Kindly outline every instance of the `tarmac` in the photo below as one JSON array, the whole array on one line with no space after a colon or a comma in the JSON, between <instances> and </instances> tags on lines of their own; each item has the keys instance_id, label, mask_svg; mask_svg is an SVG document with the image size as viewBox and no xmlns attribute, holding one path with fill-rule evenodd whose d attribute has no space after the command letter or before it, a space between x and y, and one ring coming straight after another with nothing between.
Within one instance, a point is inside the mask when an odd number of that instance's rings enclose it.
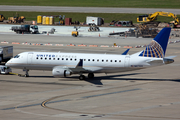
<instances>
[{"instance_id":1,"label":"tarmac","mask_svg":"<svg viewBox=\"0 0 180 120\"><path fill-rule=\"evenodd\" d=\"M171 120L169 119L180 120L179 110L180 112L180 77L179 73L180 69L180 43L173 43L168 45L166 52L166 56L176 55L174 63L166 65L134 71L128 72L109 74L96 74L94 79L79 80L77 74L67 78L53 78L51 71L29 71L30 77L26 78L13 75L0 75L0 119L5 120L22 120L26 119L47 120L97 120L101 119L106 120L153 120L151 119L160 120ZM46 44L44 43L61 44L84 44L91 45L89 44L106 45L112 46L115 43L121 46L129 45L132 46L148 44L153 39L149 38L135 38L113 37L78 37L76 38L68 36L38 35L33 35L1 34L0 41L7 41L8 43L0 43L0 45L13 45L14 49L14 56L20 52L31 51L70 52L97 53L120 54L126 50L122 47L114 48L116 47L91 47L67 46L23 45L24 42L33 43L39 43ZM133 48L128 52L131 54L142 50L145 48ZM12 69L14 73L24 74L23 70L17 69ZM18 42L22 44L12 44L12 42ZM178 39L170 39L170 41L180 40Z\"/></svg>"}]
</instances>

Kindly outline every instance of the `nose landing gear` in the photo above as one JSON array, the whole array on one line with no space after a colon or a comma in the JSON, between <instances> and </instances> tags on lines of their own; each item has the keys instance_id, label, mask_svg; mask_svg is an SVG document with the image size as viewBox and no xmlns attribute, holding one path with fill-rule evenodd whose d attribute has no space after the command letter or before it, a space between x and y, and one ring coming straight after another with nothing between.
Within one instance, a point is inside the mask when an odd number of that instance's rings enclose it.
<instances>
[{"instance_id":1,"label":"nose landing gear","mask_svg":"<svg viewBox=\"0 0 180 120\"><path fill-rule=\"evenodd\" d=\"M25 77L29 77L29 72L28 74L29 70L27 69L22 70L26 72L24 76Z\"/></svg>"}]
</instances>

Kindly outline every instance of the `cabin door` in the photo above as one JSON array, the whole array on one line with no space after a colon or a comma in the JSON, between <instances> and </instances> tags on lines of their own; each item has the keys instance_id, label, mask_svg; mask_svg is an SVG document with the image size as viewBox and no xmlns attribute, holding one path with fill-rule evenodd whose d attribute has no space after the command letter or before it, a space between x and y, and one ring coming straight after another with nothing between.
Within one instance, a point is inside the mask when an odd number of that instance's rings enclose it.
<instances>
[{"instance_id":1,"label":"cabin door","mask_svg":"<svg viewBox=\"0 0 180 120\"><path fill-rule=\"evenodd\" d=\"M124 67L129 67L130 65L130 56L126 56L125 58Z\"/></svg>"},{"instance_id":2,"label":"cabin door","mask_svg":"<svg viewBox=\"0 0 180 120\"><path fill-rule=\"evenodd\" d=\"M32 63L33 53L28 53L27 62L29 64L31 64Z\"/></svg>"}]
</instances>

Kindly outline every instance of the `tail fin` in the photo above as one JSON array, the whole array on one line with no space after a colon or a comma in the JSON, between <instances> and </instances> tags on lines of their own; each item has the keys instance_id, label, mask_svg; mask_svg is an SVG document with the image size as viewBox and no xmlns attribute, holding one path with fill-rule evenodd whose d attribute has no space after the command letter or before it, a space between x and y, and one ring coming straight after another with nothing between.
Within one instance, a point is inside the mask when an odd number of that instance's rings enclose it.
<instances>
[{"instance_id":1,"label":"tail fin","mask_svg":"<svg viewBox=\"0 0 180 120\"><path fill-rule=\"evenodd\" d=\"M168 40L169 40L169 36L171 31L171 28L163 28L158 34L151 42L146 48L146 49L142 51L139 55L139 56L148 57L164 58L167 46Z\"/></svg>"}]
</instances>

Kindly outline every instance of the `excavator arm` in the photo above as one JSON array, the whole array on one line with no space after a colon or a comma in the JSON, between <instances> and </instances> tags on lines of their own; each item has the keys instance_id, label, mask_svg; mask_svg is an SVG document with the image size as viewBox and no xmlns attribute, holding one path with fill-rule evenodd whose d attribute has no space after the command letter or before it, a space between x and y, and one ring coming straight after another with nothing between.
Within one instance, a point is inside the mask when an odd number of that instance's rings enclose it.
<instances>
[{"instance_id":1,"label":"excavator arm","mask_svg":"<svg viewBox=\"0 0 180 120\"><path fill-rule=\"evenodd\" d=\"M180 21L179 20L175 14L167 12L159 11L156 12L152 14L139 16L137 19L137 22L151 22L157 19L158 16L162 16L171 17L175 20L174 21L170 23L173 23L174 25L178 25Z\"/></svg>"}]
</instances>

